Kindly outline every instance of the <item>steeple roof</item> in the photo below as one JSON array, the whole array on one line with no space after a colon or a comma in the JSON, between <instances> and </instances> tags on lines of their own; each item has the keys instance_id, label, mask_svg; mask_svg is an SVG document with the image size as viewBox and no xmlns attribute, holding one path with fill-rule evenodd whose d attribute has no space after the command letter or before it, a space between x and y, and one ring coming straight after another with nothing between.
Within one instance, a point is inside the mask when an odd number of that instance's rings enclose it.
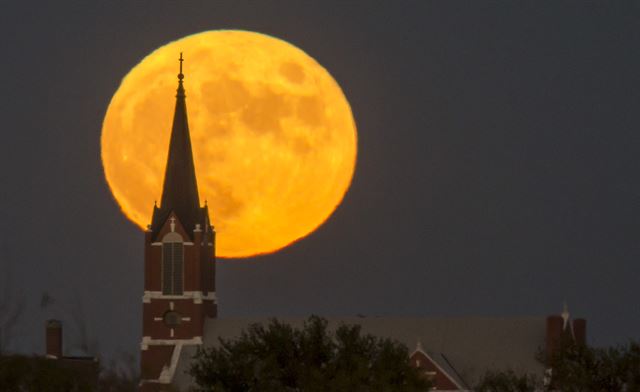
<instances>
[{"instance_id":1,"label":"steeple roof","mask_svg":"<svg viewBox=\"0 0 640 392\"><path fill-rule=\"evenodd\" d=\"M186 105L186 96L183 81L182 64L183 60L181 52L180 57L180 72L178 76L178 84L175 109L164 181L160 207L154 206L151 228L155 237L173 210L180 222L190 235L198 223L203 226L209 222L204 222L206 215L206 207L200 208L197 183L190 138Z\"/></svg>"}]
</instances>

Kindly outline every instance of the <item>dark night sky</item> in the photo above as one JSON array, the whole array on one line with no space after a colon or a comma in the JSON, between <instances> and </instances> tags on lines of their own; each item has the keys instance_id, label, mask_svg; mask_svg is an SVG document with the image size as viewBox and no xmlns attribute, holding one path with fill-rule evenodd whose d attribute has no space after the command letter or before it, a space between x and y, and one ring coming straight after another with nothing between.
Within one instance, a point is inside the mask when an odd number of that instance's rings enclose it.
<instances>
[{"instance_id":1,"label":"dark night sky","mask_svg":"<svg viewBox=\"0 0 640 392\"><path fill-rule=\"evenodd\" d=\"M100 352L108 356L140 349L143 234L120 213L104 180L99 153L101 124L108 104L122 77L149 52L166 42L204 30L232 28L260 31L286 40L308 52L334 75L351 103L359 133L359 155L354 181L343 203L325 225L309 237L276 254L248 260L219 262L218 284L221 316L296 315L543 315L560 311L565 298L575 316L587 317L590 341L601 346L640 338L639 283L640 237L640 2L549 2L305 1L193 1L11 2L0 15L2 74L0 153L0 236L2 275L11 277L13 297L25 296L26 309L12 340L13 350L43 352L44 319L61 317L67 329L67 348L79 342L73 315L84 315L89 339L98 341ZM44 291L55 297L55 303L43 309L39 304Z\"/></svg>"}]
</instances>

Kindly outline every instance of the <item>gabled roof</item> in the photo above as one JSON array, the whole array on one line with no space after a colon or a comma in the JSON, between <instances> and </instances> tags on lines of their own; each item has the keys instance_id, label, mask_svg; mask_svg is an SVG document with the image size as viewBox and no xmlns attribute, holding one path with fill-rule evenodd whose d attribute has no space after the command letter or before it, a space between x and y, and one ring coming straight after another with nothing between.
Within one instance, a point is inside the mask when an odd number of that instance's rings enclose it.
<instances>
[{"instance_id":1,"label":"gabled roof","mask_svg":"<svg viewBox=\"0 0 640 392\"><path fill-rule=\"evenodd\" d=\"M450 379L452 381L462 390L470 390L470 386L463 380L457 370L453 366L447 357L442 353L430 353L429 355L431 359L435 362Z\"/></svg>"},{"instance_id":2,"label":"gabled roof","mask_svg":"<svg viewBox=\"0 0 640 392\"><path fill-rule=\"evenodd\" d=\"M451 384L455 386L453 390L460 391L467 391L469 388L466 383L459 374L445 355L441 353L429 352L425 351L422 346L420 340L415 350L410 354L410 358L414 359L417 355L418 359L421 356L431 363L434 369L440 372L447 380ZM443 390L438 384L436 380L436 385L439 390ZM423 364L421 367L425 367Z\"/></svg>"},{"instance_id":3,"label":"gabled roof","mask_svg":"<svg viewBox=\"0 0 640 392\"><path fill-rule=\"evenodd\" d=\"M341 318L328 318L329 328L334 329L342 323L362 325L362 332L382 337L388 337L398 340L410 348L414 347L418 338L429 352L440 353L442 362L460 380L464 380L468 386L476 385L488 370L507 370L542 375L544 368L535 358L545 341L545 317L504 317L500 318L478 317L425 318L393 317L343 317ZM253 323L268 323L270 318L254 318L252 319L207 319L205 323L205 333L203 340L205 346L214 346L218 344L218 337L234 338L239 336L241 331ZM196 351L195 346L185 346L182 350L173 383L181 389L193 384L187 373L191 360ZM306 319L302 318L277 318L300 329Z\"/></svg>"},{"instance_id":4,"label":"gabled roof","mask_svg":"<svg viewBox=\"0 0 640 392\"><path fill-rule=\"evenodd\" d=\"M182 72L182 53L180 59L180 72L178 76L178 84L173 122L160 207L154 206L151 228L155 239L161 227L173 211L191 237L197 223L204 227L207 218L206 209L200 207L197 182L190 137L186 105L186 96L183 84L184 76Z\"/></svg>"}]
</instances>

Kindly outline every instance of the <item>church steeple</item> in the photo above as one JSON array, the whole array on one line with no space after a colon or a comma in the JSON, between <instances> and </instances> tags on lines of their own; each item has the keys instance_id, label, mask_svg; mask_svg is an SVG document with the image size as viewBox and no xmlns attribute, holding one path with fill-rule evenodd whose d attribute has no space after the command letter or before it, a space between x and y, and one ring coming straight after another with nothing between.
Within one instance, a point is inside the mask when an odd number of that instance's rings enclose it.
<instances>
[{"instance_id":1,"label":"church steeple","mask_svg":"<svg viewBox=\"0 0 640 392\"><path fill-rule=\"evenodd\" d=\"M205 328L205 319L217 316L217 301L215 291L215 231L209 220L207 204L200 208L194 163L191 147L183 81L182 63L183 59L181 53L175 109L160 206L154 205L151 225L145 233L143 314L142 327L140 392L158 392L167 390L176 373L176 363L184 346L201 346Z\"/></svg>"},{"instance_id":2,"label":"church steeple","mask_svg":"<svg viewBox=\"0 0 640 392\"><path fill-rule=\"evenodd\" d=\"M182 71L183 57L180 53L180 71L178 75L178 84L172 129L160 207L154 207L151 229L155 235L173 211L188 233L192 232L197 224L204 226L208 223L204 221L206 211L199 204L198 190L190 138L186 105L186 96L183 84L184 75Z\"/></svg>"}]
</instances>

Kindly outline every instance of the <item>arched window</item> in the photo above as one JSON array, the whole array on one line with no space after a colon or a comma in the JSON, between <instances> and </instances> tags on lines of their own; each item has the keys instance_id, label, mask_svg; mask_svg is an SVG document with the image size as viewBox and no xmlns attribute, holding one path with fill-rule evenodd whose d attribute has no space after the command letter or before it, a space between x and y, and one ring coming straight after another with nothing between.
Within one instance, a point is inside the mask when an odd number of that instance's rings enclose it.
<instances>
[{"instance_id":1,"label":"arched window","mask_svg":"<svg viewBox=\"0 0 640 392\"><path fill-rule=\"evenodd\" d=\"M164 236L162 243L162 289L163 295L183 295L183 275L184 253L184 246L182 238L178 233L172 232Z\"/></svg>"}]
</instances>

